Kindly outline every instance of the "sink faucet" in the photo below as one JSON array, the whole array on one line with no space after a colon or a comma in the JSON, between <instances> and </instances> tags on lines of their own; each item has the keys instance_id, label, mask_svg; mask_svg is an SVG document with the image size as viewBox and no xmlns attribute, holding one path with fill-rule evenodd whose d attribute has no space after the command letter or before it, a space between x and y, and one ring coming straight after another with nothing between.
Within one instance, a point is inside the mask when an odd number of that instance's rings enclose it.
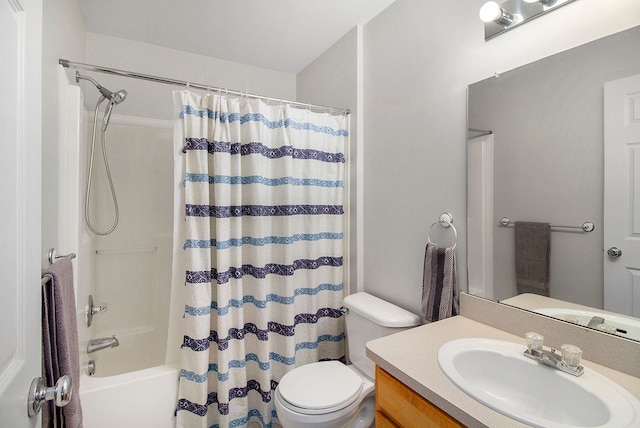
<instances>
[{"instance_id":1,"label":"sink faucet","mask_svg":"<svg viewBox=\"0 0 640 428\"><path fill-rule=\"evenodd\" d=\"M111 338L107 338L93 339L89 340L87 346L87 353L91 353L97 351L108 348L111 348L119 346L119 342L114 334Z\"/></svg>"},{"instance_id":2,"label":"sink faucet","mask_svg":"<svg viewBox=\"0 0 640 428\"><path fill-rule=\"evenodd\" d=\"M605 321L604 318L597 316L593 316L589 322L588 325L588 327L593 328L598 328L598 326L604 324Z\"/></svg>"},{"instance_id":3,"label":"sink faucet","mask_svg":"<svg viewBox=\"0 0 640 428\"><path fill-rule=\"evenodd\" d=\"M555 348L552 348L548 351L543 349L543 337L537 333L531 332L526 334L527 344L527 348L523 354L527 357L553 368L557 369L575 376L581 376L584 372L584 368L580 363L582 351L579 347L568 344L562 345L562 355L557 354Z\"/></svg>"}]
</instances>

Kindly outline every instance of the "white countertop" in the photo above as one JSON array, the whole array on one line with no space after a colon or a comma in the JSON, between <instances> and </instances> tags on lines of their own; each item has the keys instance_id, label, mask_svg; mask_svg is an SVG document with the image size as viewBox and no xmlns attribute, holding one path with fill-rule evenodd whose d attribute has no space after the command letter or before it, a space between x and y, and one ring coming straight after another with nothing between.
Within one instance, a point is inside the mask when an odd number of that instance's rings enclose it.
<instances>
[{"instance_id":1,"label":"white countertop","mask_svg":"<svg viewBox=\"0 0 640 428\"><path fill-rule=\"evenodd\" d=\"M534 311L544 308L563 308L581 310L606 314L613 315L620 317L634 319L633 317L628 316L582 305L540 295L528 293L524 293L501 301L501 303L528 310L536 312Z\"/></svg>"},{"instance_id":2,"label":"white countertop","mask_svg":"<svg viewBox=\"0 0 640 428\"><path fill-rule=\"evenodd\" d=\"M439 368L437 357L440 346L449 341L460 338L483 337L521 343L526 347L524 339L503 331L461 316L457 316L447 319L418 327L372 341L367 343L367 356L378 365L419 394L464 424L471 427L525 427L528 426L492 410L469 396L455 386ZM583 359L583 366L600 373L627 389L631 394L640 400L640 379Z\"/></svg>"}]
</instances>

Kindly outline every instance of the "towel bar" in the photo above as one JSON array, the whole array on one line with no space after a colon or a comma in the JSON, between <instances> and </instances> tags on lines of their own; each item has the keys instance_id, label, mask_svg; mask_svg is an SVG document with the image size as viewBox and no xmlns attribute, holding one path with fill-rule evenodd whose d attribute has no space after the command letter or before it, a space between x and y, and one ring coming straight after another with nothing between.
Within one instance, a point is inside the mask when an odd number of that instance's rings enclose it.
<instances>
[{"instance_id":1,"label":"towel bar","mask_svg":"<svg viewBox=\"0 0 640 428\"><path fill-rule=\"evenodd\" d=\"M54 279L53 278L50 274L45 274L41 279L41 286L43 286L48 282Z\"/></svg>"},{"instance_id":2,"label":"towel bar","mask_svg":"<svg viewBox=\"0 0 640 428\"><path fill-rule=\"evenodd\" d=\"M453 217L450 213L446 212L441 214L438 220L434 221L431 225L429 231L427 240L430 245L432 242L430 236L434 226L438 224L445 228L450 228L454 233L454 238L455 240L452 249L455 249L457 242L457 231L453 225Z\"/></svg>"},{"instance_id":3,"label":"towel bar","mask_svg":"<svg viewBox=\"0 0 640 428\"><path fill-rule=\"evenodd\" d=\"M51 265L58 259L63 258L67 258L72 259L76 258L76 254L75 253L71 253L66 255L58 255L56 254L56 250L53 248L51 248L48 253L47 260L48 258L49 265Z\"/></svg>"},{"instance_id":4,"label":"towel bar","mask_svg":"<svg viewBox=\"0 0 640 428\"><path fill-rule=\"evenodd\" d=\"M553 225L548 226L551 228L576 229L580 229L585 232L592 232L595 228L594 223L590 222L585 222L580 226L575 226ZM514 224L508 217L503 217L499 220L499 224L504 227L507 227Z\"/></svg>"}]
</instances>

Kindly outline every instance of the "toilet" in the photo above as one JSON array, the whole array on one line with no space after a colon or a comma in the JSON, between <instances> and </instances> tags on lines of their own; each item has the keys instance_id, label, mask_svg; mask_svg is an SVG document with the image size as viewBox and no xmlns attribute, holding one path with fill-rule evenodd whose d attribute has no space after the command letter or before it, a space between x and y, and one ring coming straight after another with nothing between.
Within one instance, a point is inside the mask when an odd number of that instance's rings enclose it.
<instances>
[{"instance_id":1,"label":"toilet","mask_svg":"<svg viewBox=\"0 0 640 428\"><path fill-rule=\"evenodd\" d=\"M375 364L365 356L365 346L368 341L402 331L420 324L419 316L367 293L357 293L347 296L344 300L348 353L351 364L346 365L336 361L325 361L313 363L298 367L284 375L274 393L274 401L279 421L283 428L331 428L335 427L366 428L371 427L375 419Z\"/></svg>"}]
</instances>

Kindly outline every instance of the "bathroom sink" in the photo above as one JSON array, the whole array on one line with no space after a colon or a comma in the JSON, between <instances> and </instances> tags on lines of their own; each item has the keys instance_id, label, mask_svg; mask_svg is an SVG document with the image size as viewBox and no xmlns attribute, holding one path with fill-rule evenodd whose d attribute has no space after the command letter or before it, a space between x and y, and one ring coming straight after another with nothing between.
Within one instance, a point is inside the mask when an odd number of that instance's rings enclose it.
<instances>
[{"instance_id":1,"label":"bathroom sink","mask_svg":"<svg viewBox=\"0 0 640 428\"><path fill-rule=\"evenodd\" d=\"M640 324L637 320L610 313L584 310L579 309L559 308L538 308L534 312L575 323L580 325L587 326L593 317L602 317L604 320L604 325L607 329L601 328L602 331L606 331L620 336L636 340L640 340Z\"/></svg>"},{"instance_id":2,"label":"bathroom sink","mask_svg":"<svg viewBox=\"0 0 640 428\"><path fill-rule=\"evenodd\" d=\"M640 402L621 386L587 367L582 376L577 377L543 365L522 355L527 345L489 339L469 338L450 341L441 347L438 354L438 361L442 370L453 383L468 395L500 413L527 424L537 427L640 427Z\"/></svg>"}]
</instances>

